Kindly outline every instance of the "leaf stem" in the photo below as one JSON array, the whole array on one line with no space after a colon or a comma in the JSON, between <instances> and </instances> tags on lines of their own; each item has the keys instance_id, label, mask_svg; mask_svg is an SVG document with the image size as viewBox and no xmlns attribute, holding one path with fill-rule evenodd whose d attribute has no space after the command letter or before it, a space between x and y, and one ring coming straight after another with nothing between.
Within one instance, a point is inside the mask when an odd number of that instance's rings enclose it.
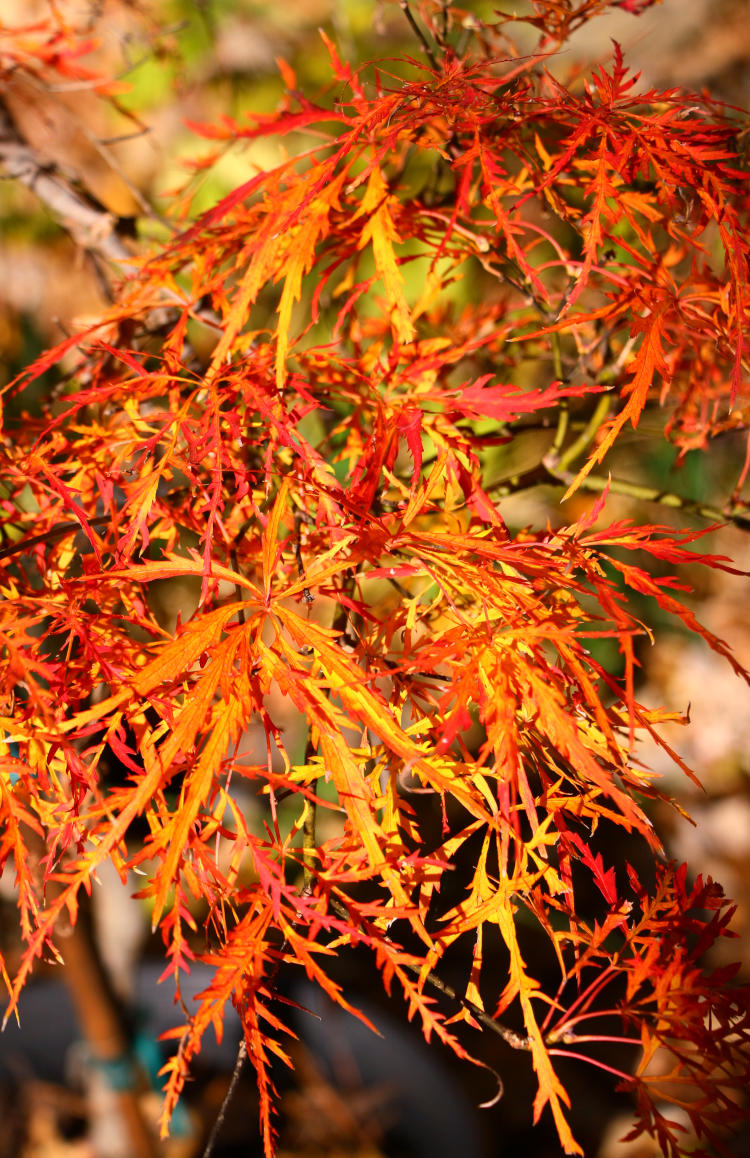
<instances>
[{"instance_id":1,"label":"leaf stem","mask_svg":"<svg viewBox=\"0 0 750 1158\"><path fill-rule=\"evenodd\" d=\"M569 407L564 400L560 405L560 410L552 450L557 456L561 453L569 427Z\"/></svg>"},{"instance_id":2,"label":"leaf stem","mask_svg":"<svg viewBox=\"0 0 750 1158\"><path fill-rule=\"evenodd\" d=\"M611 404L610 394L602 394L599 398L593 414L577 439L564 451L560 454L557 460L558 469L565 470L584 453L595 437L602 424L608 416ZM555 450L559 449L555 444Z\"/></svg>"},{"instance_id":3,"label":"leaf stem","mask_svg":"<svg viewBox=\"0 0 750 1158\"><path fill-rule=\"evenodd\" d=\"M558 1056L563 1058L574 1059L584 1062L611 1074L621 1080L631 1082L633 1081L633 1075L629 1074L587 1055L572 1051L556 1048L548 1050L550 1056Z\"/></svg>"},{"instance_id":4,"label":"leaf stem","mask_svg":"<svg viewBox=\"0 0 750 1158\"><path fill-rule=\"evenodd\" d=\"M563 369L560 336L558 332L554 331L550 336L550 340L553 359L553 367L555 376L561 383L565 378L565 374Z\"/></svg>"}]
</instances>

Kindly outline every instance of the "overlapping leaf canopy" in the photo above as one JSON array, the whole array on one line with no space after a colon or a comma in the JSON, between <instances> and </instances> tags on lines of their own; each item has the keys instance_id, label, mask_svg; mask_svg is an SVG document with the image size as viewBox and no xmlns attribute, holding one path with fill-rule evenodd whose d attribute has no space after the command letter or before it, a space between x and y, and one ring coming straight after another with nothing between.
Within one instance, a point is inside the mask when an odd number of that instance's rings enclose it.
<instances>
[{"instance_id":1,"label":"overlapping leaf canopy","mask_svg":"<svg viewBox=\"0 0 750 1158\"><path fill-rule=\"evenodd\" d=\"M428 988L447 950L462 938L473 946L462 1016L518 1017L510 1042L529 1051L539 1084L533 1115L550 1106L565 1152L580 1152L568 1124L568 1096L555 1070L556 1055L586 1052L581 1025L610 979L628 978L618 1007L645 1062L634 1078L642 1124L678 1153L680 1138L652 1107L664 1093L644 1066L658 1045L672 1052L675 1079L700 1090L693 1124L711 1140L748 1076L746 995L701 973L697 951L725 929L724 903L715 889L660 868L656 891L622 881L588 842L603 819L661 849L646 806L659 791L637 757L637 735L657 732L662 714L638 705L634 687L644 596L733 661L730 649L701 626L666 566L732 564L691 548L699 533L605 521L603 503L572 525L508 530L501 495L544 480L573 488L588 478L626 426L664 403L667 434L685 449L747 423L748 185L731 116L678 92L642 92L620 58L569 89L546 74L543 59L454 51L427 9L439 61L398 60L356 73L328 43L333 86L317 103L300 93L286 65L287 96L276 114L194 128L223 145L283 137L290 156L247 182L124 272L109 312L28 368L14 394L55 367L61 384L43 415L10 423L4 451L2 632L6 751L2 764L3 858L14 859L26 955L9 987L12 999L104 858L139 868L174 971L188 968L195 952L193 899L202 900L216 973L168 1066L167 1116L208 1025L220 1026L227 1001L238 1003L258 1078L267 1151L273 1149L269 1056L285 1056L273 986L281 965L294 959L341 1005L349 1001L325 969L329 956L356 942L371 947L387 988L396 980L425 1030L467 1054ZM492 486L492 452L531 427L551 431L546 455L508 486ZM560 990L545 994L519 944L519 923L531 919L545 930L559 961ZM170 633L152 607L155 583L193 579L198 606ZM460 900L442 900L441 882L478 838L476 869ZM579 913L572 867L591 876L605 903L600 924ZM46 839L45 882L26 872L28 832ZM486 938L505 944L507 976L482 976ZM304 720L302 743L287 737L273 717L286 700ZM617 641L623 674L608 672L592 654L601 638ZM566 4L535 3L546 36L559 35ZM442 834L436 844L419 803L425 796L440 809ZM265 750L248 757L243 739L261 724ZM258 806L243 809L232 785L248 784ZM314 818L332 814L334 835L316 838ZM114 756L128 773L116 787L104 775ZM74 41L59 46L44 68L63 67ZM507 44L504 20L477 40ZM207 332L216 335L209 357L195 352ZM136 817L147 819L145 840L130 835Z\"/></svg>"}]
</instances>

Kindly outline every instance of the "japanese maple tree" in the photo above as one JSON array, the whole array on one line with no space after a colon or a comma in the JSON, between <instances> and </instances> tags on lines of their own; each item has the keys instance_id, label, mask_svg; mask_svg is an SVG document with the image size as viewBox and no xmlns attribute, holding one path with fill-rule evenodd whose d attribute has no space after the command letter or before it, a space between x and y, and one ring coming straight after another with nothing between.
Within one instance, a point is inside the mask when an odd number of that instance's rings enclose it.
<instances>
[{"instance_id":1,"label":"japanese maple tree","mask_svg":"<svg viewBox=\"0 0 750 1158\"><path fill-rule=\"evenodd\" d=\"M681 453L750 424L747 327L750 204L743 115L692 93L646 91L614 46L612 62L562 83L546 67L575 28L615 4L602 0L533 0L524 16L500 12L485 21L444 1L401 2L414 55L353 68L325 36L331 83L323 94L301 92L290 66L281 64L286 93L276 112L191 126L221 152L263 138L279 142L279 158L202 213L191 212L190 185L174 197L171 227L153 244L87 235L82 242L110 262L111 305L29 366L7 389L3 450L1 863L14 872L25 954L14 976L4 969L11 1013L38 958L66 952L55 936L105 859L140 873L169 971L179 979L198 954L215 973L178 1035L165 1072L164 1131L204 1035L235 1004L257 1079L266 1154L274 1153L272 1058L286 1059L285 1007L275 999L279 973L293 963L346 1010L353 1002L329 968L348 945L370 950L387 991L400 990L423 1031L472 1062L460 1021L494 1032L528 1056L539 1086L530 1114L552 1113L563 1151L579 1153L558 1060L571 1057L603 1067L634 1093L635 1130L653 1133L666 1154L714 1153L741 1109L750 1074L747 989L703 960L732 915L719 886L667 862L649 810L662 794L637 745L668 716L637 701L638 650L648 611L680 621L748 679L727 644L703 627L689 601L683 565L733 570L731 560L700 552L703 529L607 520L607 496L630 485L608 473L611 448L647 412ZM0 79L23 73L46 87L73 78L109 102L121 88L86 66L90 41L59 15L49 23L2 31ZM593 497L573 522L508 530L503 500L542 482ZM150 597L156 581L187 577L199 585L198 605L169 631ZM647 852L652 872L620 871L594 838L605 821ZM511 476L495 470L500 451L531 430L550 432L534 462ZM742 472L725 508L667 499L709 527L725 519L746 525ZM543 985L519 940L530 924L547 939L557 963L558 983ZM466 949L465 987L458 993L440 981L443 958L459 941ZM292 741L273 717L285 697L304 719L304 739ZM603 1038L630 1046L632 1064L621 1071L596 1052ZM40 413L26 403L30 384L55 379ZM538 34L535 51L521 56L514 34L519 21ZM490 942L503 948L504 976L483 968ZM265 756L242 747L248 729L262 727ZM589 883L602 899L597 913L579 902ZM447 886L470 846L472 873ZM41 874L29 870L37 842L46 845ZM613 642L620 660L606 667L600 641ZM113 758L127 770L118 782L105 775ZM68 202L68 227L86 197ZM620 3L636 15L651 1Z\"/></svg>"}]
</instances>

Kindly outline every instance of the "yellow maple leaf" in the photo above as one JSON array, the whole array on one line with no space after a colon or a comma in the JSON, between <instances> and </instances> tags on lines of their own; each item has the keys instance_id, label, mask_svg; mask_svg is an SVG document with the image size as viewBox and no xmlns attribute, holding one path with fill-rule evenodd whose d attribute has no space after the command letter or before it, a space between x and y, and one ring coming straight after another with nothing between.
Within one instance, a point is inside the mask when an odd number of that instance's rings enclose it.
<instances>
[{"instance_id":1,"label":"yellow maple leaf","mask_svg":"<svg viewBox=\"0 0 750 1158\"><path fill-rule=\"evenodd\" d=\"M389 208L394 199L389 195L387 184L379 167L373 165L359 214L367 216L367 221L363 229L359 244L360 249L371 243L376 270L383 283L391 312L391 321L394 333L400 343L410 343L414 338L415 332L393 246L400 240Z\"/></svg>"}]
</instances>

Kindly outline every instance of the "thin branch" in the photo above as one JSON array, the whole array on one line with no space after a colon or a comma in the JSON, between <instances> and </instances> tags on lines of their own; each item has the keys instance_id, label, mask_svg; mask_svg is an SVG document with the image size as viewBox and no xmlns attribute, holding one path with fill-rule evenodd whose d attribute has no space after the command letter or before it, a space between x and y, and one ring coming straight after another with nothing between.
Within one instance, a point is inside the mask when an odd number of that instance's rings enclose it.
<instances>
[{"instance_id":1,"label":"thin branch","mask_svg":"<svg viewBox=\"0 0 750 1158\"><path fill-rule=\"evenodd\" d=\"M399 0L400 6L407 20L413 31L421 43L428 59L433 68L436 72L440 72L440 66L436 58L432 47L414 17L409 6L408 0Z\"/></svg>"},{"instance_id":2,"label":"thin branch","mask_svg":"<svg viewBox=\"0 0 750 1158\"><path fill-rule=\"evenodd\" d=\"M0 162L8 177L19 181L34 192L83 249L96 253L108 260L120 263L131 263L132 257L117 231L119 222L116 216L77 190L51 166L43 164L33 149L18 136L6 111L0 105Z\"/></svg>"},{"instance_id":3,"label":"thin branch","mask_svg":"<svg viewBox=\"0 0 750 1158\"><path fill-rule=\"evenodd\" d=\"M306 799L302 838L303 864L303 893L310 895L312 891L315 877L314 870L314 862L316 850L316 817L317 805L315 799Z\"/></svg>"},{"instance_id":4,"label":"thin branch","mask_svg":"<svg viewBox=\"0 0 750 1158\"><path fill-rule=\"evenodd\" d=\"M468 998L458 993L431 970L424 979L431 987L462 1006L478 1021L484 1026L499 1036L510 1046L515 1049L527 1051L531 1050L531 1043L528 1037L520 1034L494 1019ZM421 976L422 972L419 966L406 964L405 969L417 976Z\"/></svg>"},{"instance_id":5,"label":"thin branch","mask_svg":"<svg viewBox=\"0 0 750 1158\"><path fill-rule=\"evenodd\" d=\"M211 1158L220 1132L225 1120L226 1115L239 1083L247 1058L247 1047L244 1037L240 1041L229 1085L201 1158Z\"/></svg>"},{"instance_id":6,"label":"thin branch","mask_svg":"<svg viewBox=\"0 0 750 1158\"><path fill-rule=\"evenodd\" d=\"M68 522L52 528L45 532L26 538L0 549L0 559L25 553L31 548L39 544L51 542L73 531L77 532L84 529L81 522ZM103 526L112 522L112 515L95 516L87 520L89 527L95 527Z\"/></svg>"},{"instance_id":7,"label":"thin branch","mask_svg":"<svg viewBox=\"0 0 750 1158\"><path fill-rule=\"evenodd\" d=\"M472 1001L456 992L452 987L431 970L423 978L429 986L463 1007L480 1023L499 1036L514 1049L527 1051L531 1049L531 1044L528 1038L518 1033L494 1019ZM348 922L351 920L351 915L343 904L334 897L330 897L330 902L332 910L342 919ZM422 978L423 974L421 966L402 962L403 967L414 975ZM388 936L384 940L391 941Z\"/></svg>"},{"instance_id":8,"label":"thin branch","mask_svg":"<svg viewBox=\"0 0 750 1158\"><path fill-rule=\"evenodd\" d=\"M559 416L553 444L553 451L558 454L561 454L568 431L570 418L569 407L566 400L562 400L560 404Z\"/></svg>"},{"instance_id":9,"label":"thin branch","mask_svg":"<svg viewBox=\"0 0 750 1158\"><path fill-rule=\"evenodd\" d=\"M608 416L611 406L611 399L609 394L603 394L599 397L594 411L585 427L578 437L563 451L556 438L554 450L560 452L557 461L557 468L564 470L583 454L595 437L601 426Z\"/></svg>"},{"instance_id":10,"label":"thin branch","mask_svg":"<svg viewBox=\"0 0 750 1158\"><path fill-rule=\"evenodd\" d=\"M294 519L295 537L294 541L295 545L295 555L298 571L298 576L301 581L306 582L306 573L303 560L301 545L301 526L303 521L303 517L301 513L297 512ZM313 603L314 597L309 589L306 585L303 589L303 599L306 604Z\"/></svg>"},{"instance_id":11,"label":"thin branch","mask_svg":"<svg viewBox=\"0 0 750 1158\"><path fill-rule=\"evenodd\" d=\"M53 165L45 164L31 146L19 135L6 110L0 102L0 167L8 178L18 181L34 193L71 237L75 243L92 257L116 263L122 274L138 272L139 265L124 240L125 222L106 209L84 190L80 191ZM188 304L185 296L163 286L158 295L166 305L182 309ZM212 309L198 307L192 312L202 323L216 329L220 328L218 316ZM162 220L151 208L148 215Z\"/></svg>"},{"instance_id":12,"label":"thin branch","mask_svg":"<svg viewBox=\"0 0 750 1158\"><path fill-rule=\"evenodd\" d=\"M746 505L730 507L726 509L689 499L672 492L615 478L588 475L578 482L579 489L600 493L609 488L610 492L625 495L641 501L655 503L690 514L720 522L730 522L745 531L750 531L750 511ZM552 454L547 454L543 461L544 467L555 480L568 487L575 479L574 473L560 468L559 460Z\"/></svg>"},{"instance_id":13,"label":"thin branch","mask_svg":"<svg viewBox=\"0 0 750 1158\"><path fill-rule=\"evenodd\" d=\"M441 11L440 22L439 43L443 51L447 51L448 43L449 16L451 4L451 0L441 0Z\"/></svg>"},{"instance_id":14,"label":"thin branch","mask_svg":"<svg viewBox=\"0 0 750 1158\"><path fill-rule=\"evenodd\" d=\"M315 878L314 866L317 852L316 835L317 801L316 797L318 782L315 781L313 797L305 797L305 809L302 834L303 878L302 894L309 896L312 894ZM305 762L309 763L313 756L315 749L310 738L308 738L305 755Z\"/></svg>"},{"instance_id":15,"label":"thin branch","mask_svg":"<svg viewBox=\"0 0 750 1158\"><path fill-rule=\"evenodd\" d=\"M611 493L624 495L645 502L651 502L695 516L721 523L730 523L745 531L750 531L750 506L746 503L734 503L724 508L684 497L673 492L616 478L589 475L578 482L579 490L601 493L608 488ZM500 499L514 496L538 486L563 486L567 489L576 477L573 472L561 469L560 461L553 449L545 455L539 465L521 474L503 478L497 482L489 481L484 488L486 493Z\"/></svg>"}]
</instances>

